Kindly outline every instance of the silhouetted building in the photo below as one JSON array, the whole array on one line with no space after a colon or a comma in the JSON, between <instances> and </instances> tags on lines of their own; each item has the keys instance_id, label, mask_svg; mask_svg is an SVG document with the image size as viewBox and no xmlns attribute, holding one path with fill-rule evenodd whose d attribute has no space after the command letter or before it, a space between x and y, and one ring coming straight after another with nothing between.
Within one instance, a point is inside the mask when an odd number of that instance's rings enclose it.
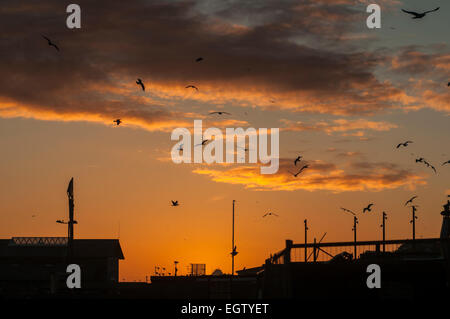
<instances>
[{"instance_id":1,"label":"silhouetted building","mask_svg":"<svg viewBox=\"0 0 450 319\"><path fill-rule=\"evenodd\" d=\"M68 260L68 237L14 237L12 239L0 239L0 294L11 295L41 295L69 292L66 286L66 279L68 275L65 270L69 264L78 264L81 269L81 286L83 293L103 293L114 289L119 279L119 259L125 259L118 239L75 239L73 243L73 256Z\"/></svg>"}]
</instances>

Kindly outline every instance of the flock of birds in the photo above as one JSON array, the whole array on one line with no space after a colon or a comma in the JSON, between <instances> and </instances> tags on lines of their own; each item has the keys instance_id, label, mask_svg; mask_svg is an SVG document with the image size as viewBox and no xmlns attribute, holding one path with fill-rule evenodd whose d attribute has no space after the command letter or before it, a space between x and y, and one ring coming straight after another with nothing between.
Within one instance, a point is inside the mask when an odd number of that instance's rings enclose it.
<instances>
[{"instance_id":1,"label":"flock of birds","mask_svg":"<svg viewBox=\"0 0 450 319\"><path fill-rule=\"evenodd\" d=\"M420 158L416 158L415 161L417 163L422 163L426 165L426 166L430 168L437 174L437 171L435 167L431 164L424 158L422 157L418 157ZM398 149L401 147L406 147L410 144L414 142L412 141L407 141L403 143L399 143L396 147ZM448 161L443 162L441 166L443 166L449 164L450 164L450 160L446 160ZM414 155L413 153L412 155Z\"/></svg>"},{"instance_id":2,"label":"flock of birds","mask_svg":"<svg viewBox=\"0 0 450 319\"><path fill-rule=\"evenodd\" d=\"M423 19L427 14L438 11L440 7L435 8L435 9L423 12L419 12L409 11L402 9L402 11L413 16L412 19ZM437 174L436 168L422 157L415 159L416 163L423 163ZM60 49L51 39L43 35L41 36L47 41L48 45L55 48L59 53ZM309 164L305 164L295 173L290 172L295 178L306 169L309 168ZM145 92L145 85L142 79L138 78L135 83ZM208 114L212 115L214 114L221 115L231 115L231 113L223 111L215 111ZM406 147L414 141L406 141L397 145L396 148ZM303 157L301 155L294 159L294 168L302 161ZM362 212L364 213L372 211L373 202L368 205L369 206L363 208ZM171 200L171 207L176 207L180 205L177 200ZM185 87L187 89L195 89L198 93L199 88L192 84ZM119 126L123 123L122 119L118 118L112 122ZM261 217L273 216L278 217L278 215L272 212L268 212ZM406 202L405 206L412 203L418 196L414 196ZM341 207L344 212L350 213L356 216L354 212L348 209ZM199 57L195 59L196 63L203 61L204 57ZM209 141L207 140L202 140L202 143L196 146L204 145ZM450 163L450 159L442 164L442 166ZM235 246L232 253L237 254ZM182 145L180 145L179 150L183 151ZM448 82L446 86L450 87L450 82ZM248 151L247 147L244 151Z\"/></svg>"}]
</instances>

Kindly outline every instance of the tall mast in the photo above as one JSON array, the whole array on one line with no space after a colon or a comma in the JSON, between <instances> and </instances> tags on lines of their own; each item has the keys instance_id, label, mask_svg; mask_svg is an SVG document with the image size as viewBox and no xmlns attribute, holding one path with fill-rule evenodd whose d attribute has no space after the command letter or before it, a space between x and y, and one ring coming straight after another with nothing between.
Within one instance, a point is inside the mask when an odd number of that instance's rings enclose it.
<instances>
[{"instance_id":1,"label":"tall mast","mask_svg":"<svg viewBox=\"0 0 450 319\"><path fill-rule=\"evenodd\" d=\"M232 254L231 252L232 258L232 275L234 275L234 259L236 252L234 240L234 236L235 214L235 200L233 200L232 209Z\"/></svg>"},{"instance_id":2,"label":"tall mast","mask_svg":"<svg viewBox=\"0 0 450 319\"><path fill-rule=\"evenodd\" d=\"M69 183L67 191L69 206L69 211L68 232L68 254L69 258L73 258L73 246L74 232L74 228L73 226L75 222L74 219L74 201L73 182L73 176Z\"/></svg>"}]
</instances>

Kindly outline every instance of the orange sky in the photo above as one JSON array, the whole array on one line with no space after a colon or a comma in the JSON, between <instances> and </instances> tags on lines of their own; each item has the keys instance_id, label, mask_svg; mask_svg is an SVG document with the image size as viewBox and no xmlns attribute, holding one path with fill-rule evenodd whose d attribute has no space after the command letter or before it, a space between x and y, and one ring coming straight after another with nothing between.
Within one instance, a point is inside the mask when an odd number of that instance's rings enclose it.
<instances>
[{"instance_id":1,"label":"orange sky","mask_svg":"<svg viewBox=\"0 0 450 319\"><path fill-rule=\"evenodd\" d=\"M403 202L418 194L417 238L439 236L442 206L450 192L450 166L441 166L450 156L448 150L450 131L449 48L448 35L450 8L444 7L432 18L417 22L399 12L401 6L419 10L425 6L419 1L384 2L383 29L373 31L365 28L365 8L359 1L328 1L320 3L288 1L274 5L271 1L248 2L247 6L216 1L162 1L157 3L142 1L79 2L85 15L80 30L67 30L62 22L65 10L56 0L26 5L8 0L2 11L0 51L0 143L0 236L66 236L66 228L54 221L67 218L66 186L73 175L75 183L76 238L117 238L119 234L125 258L120 265L120 280L144 280L158 265L173 270L173 261L177 259L182 274L190 263L206 263L208 274L217 268L231 272L231 200L236 199L236 269L261 265L270 254L282 249L286 240L303 241L303 219L308 218L311 239L327 232L326 241L352 241L352 217L339 210L342 206L359 213L369 203L374 203L374 212L360 216L359 239L379 240L382 210L388 212L388 239L411 237L410 213ZM169 155L176 142L170 140L170 132L177 127L192 129L194 119L203 119L203 127L280 128L280 169L275 175L261 175L257 164L173 164ZM311 167L295 179L289 172L294 171L293 160L300 154ZM62 48L59 54L43 40L41 34L49 35ZM414 159L422 156L437 167L437 174ZM415 141L406 148L395 149L397 144L406 140ZM134 82L141 77L146 85L145 93ZM277 213L280 217L261 218L268 210ZM232 115L208 115L215 110L227 111ZM180 207L170 207L170 200L179 200ZM112 121L118 117L124 122L118 128ZM184 88L195 83L199 91ZM300 20L299 10L309 13ZM199 55L205 60L194 62Z\"/></svg>"}]
</instances>

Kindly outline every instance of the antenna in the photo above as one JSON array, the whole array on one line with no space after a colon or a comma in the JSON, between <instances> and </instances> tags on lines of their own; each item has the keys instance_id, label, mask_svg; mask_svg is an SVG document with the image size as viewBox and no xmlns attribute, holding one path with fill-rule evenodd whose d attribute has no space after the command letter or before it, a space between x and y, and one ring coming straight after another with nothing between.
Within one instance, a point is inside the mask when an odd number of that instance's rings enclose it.
<instances>
[{"instance_id":1,"label":"antenna","mask_svg":"<svg viewBox=\"0 0 450 319\"><path fill-rule=\"evenodd\" d=\"M235 200L233 200L232 209L232 250L231 254L232 258L232 277L234 274L234 258L238 253L236 249L234 237L235 229Z\"/></svg>"},{"instance_id":2,"label":"antenna","mask_svg":"<svg viewBox=\"0 0 450 319\"><path fill-rule=\"evenodd\" d=\"M353 230L354 234L354 260L356 260L357 254L357 229L358 219L355 215L354 218L354 222L352 230Z\"/></svg>"},{"instance_id":3,"label":"antenna","mask_svg":"<svg viewBox=\"0 0 450 319\"><path fill-rule=\"evenodd\" d=\"M379 226L382 227L382 236L383 248L383 252L385 252L385 237L386 223L385 223L387 219L387 215L383 210L382 217L382 225Z\"/></svg>"},{"instance_id":4,"label":"antenna","mask_svg":"<svg viewBox=\"0 0 450 319\"><path fill-rule=\"evenodd\" d=\"M307 232L309 228L308 229L307 223L307 219L304 220L305 234L305 244L304 259L306 263L308 259L307 256Z\"/></svg>"},{"instance_id":5,"label":"antenna","mask_svg":"<svg viewBox=\"0 0 450 319\"><path fill-rule=\"evenodd\" d=\"M414 241L415 239L415 220L419 218L416 215L417 207L420 207L416 205L412 205L410 206L412 209L412 220L409 222L412 223L412 235Z\"/></svg>"}]
</instances>

